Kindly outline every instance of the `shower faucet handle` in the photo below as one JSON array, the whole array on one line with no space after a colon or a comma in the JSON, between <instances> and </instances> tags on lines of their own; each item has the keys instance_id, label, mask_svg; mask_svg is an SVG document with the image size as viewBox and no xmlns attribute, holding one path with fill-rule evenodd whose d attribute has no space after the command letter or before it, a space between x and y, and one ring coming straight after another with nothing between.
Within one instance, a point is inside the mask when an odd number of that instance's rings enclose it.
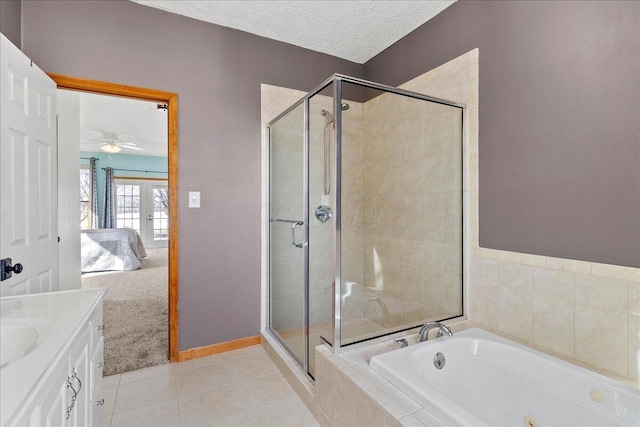
<instances>
[{"instance_id":1,"label":"shower faucet handle","mask_svg":"<svg viewBox=\"0 0 640 427\"><path fill-rule=\"evenodd\" d=\"M332 212L331 208L325 205L321 205L316 208L315 213L316 218L323 224L327 222L328 220L332 218Z\"/></svg>"}]
</instances>

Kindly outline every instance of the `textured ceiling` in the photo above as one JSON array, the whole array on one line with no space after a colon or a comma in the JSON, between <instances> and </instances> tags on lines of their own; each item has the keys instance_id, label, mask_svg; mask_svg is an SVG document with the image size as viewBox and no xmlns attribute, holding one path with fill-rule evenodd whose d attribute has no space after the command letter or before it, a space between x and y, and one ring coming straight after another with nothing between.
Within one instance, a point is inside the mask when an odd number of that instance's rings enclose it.
<instances>
[{"instance_id":1,"label":"textured ceiling","mask_svg":"<svg viewBox=\"0 0 640 427\"><path fill-rule=\"evenodd\" d=\"M157 109L157 103L131 99L80 92L80 151L100 152L100 146L109 140L114 140L122 145L122 149L119 154L141 155L167 157L168 148L167 133L167 112Z\"/></svg>"},{"instance_id":2,"label":"textured ceiling","mask_svg":"<svg viewBox=\"0 0 640 427\"><path fill-rule=\"evenodd\" d=\"M318 1L313 0L301 1L242 1L130 0L137 3L227 27L233 28L331 55L358 63L364 63L451 5L456 0L424 1Z\"/></svg>"}]
</instances>

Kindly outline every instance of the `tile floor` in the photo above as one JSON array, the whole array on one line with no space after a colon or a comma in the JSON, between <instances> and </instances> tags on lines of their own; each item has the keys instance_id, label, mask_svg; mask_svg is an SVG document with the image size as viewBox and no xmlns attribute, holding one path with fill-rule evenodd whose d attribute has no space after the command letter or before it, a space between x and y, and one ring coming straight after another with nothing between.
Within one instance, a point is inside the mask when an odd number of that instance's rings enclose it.
<instances>
[{"instance_id":1,"label":"tile floor","mask_svg":"<svg viewBox=\"0 0 640 427\"><path fill-rule=\"evenodd\" d=\"M167 364L103 378L103 397L105 401L100 418L100 426L126 427L131 426L187 426L191 427L206 426L320 426L316 420L279 371L261 346L257 345L241 349L179 363Z\"/></svg>"}]
</instances>

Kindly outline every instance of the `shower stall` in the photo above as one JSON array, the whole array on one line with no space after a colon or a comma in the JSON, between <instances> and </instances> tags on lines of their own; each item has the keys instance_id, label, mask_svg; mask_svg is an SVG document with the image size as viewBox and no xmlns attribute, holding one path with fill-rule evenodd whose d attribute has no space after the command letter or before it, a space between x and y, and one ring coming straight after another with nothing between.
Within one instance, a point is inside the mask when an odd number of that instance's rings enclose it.
<instances>
[{"instance_id":1,"label":"shower stall","mask_svg":"<svg viewBox=\"0 0 640 427\"><path fill-rule=\"evenodd\" d=\"M442 321L463 315L463 141L464 105L413 92L336 74L268 123L269 139L268 321L267 330L278 339L310 377L314 377L314 347L324 342L337 352L359 343L418 327L428 321Z\"/></svg>"}]
</instances>

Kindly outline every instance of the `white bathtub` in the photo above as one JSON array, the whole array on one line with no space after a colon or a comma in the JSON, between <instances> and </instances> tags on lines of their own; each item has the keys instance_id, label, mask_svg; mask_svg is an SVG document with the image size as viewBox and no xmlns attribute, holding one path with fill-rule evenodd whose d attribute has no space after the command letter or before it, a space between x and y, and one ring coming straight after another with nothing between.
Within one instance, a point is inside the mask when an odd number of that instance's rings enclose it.
<instances>
[{"instance_id":1,"label":"white bathtub","mask_svg":"<svg viewBox=\"0 0 640 427\"><path fill-rule=\"evenodd\" d=\"M442 420L445 424L455 426L563 426L640 426L640 392L634 388L479 329L471 329L444 337L372 357L370 367ZM434 357L440 351L447 361L442 369L437 369L433 363Z\"/></svg>"}]
</instances>

